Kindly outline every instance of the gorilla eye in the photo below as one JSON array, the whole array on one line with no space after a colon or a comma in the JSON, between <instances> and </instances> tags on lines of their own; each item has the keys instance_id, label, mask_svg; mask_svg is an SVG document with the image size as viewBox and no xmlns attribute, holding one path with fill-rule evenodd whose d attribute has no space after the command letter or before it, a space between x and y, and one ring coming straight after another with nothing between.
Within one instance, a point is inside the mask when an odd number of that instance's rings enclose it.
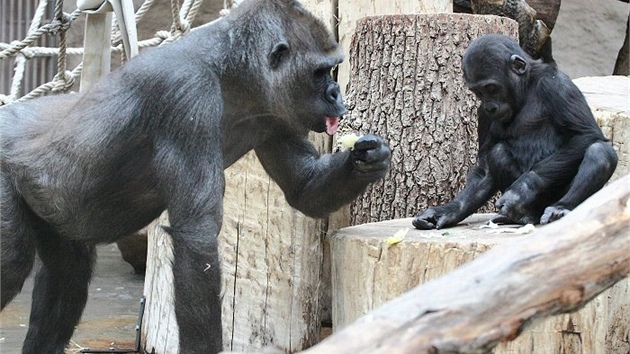
<instances>
[{"instance_id":1,"label":"gorilla eye","mask_svg":"<svg viewBox=\"0 0 630 354\"><path fill-rule=\"evenodd\" d=\"M315 70L315 77L318 78L325 76L331 75L331 71L334 69L330 67L323 67Z\"/></svg>"}]
</instances>

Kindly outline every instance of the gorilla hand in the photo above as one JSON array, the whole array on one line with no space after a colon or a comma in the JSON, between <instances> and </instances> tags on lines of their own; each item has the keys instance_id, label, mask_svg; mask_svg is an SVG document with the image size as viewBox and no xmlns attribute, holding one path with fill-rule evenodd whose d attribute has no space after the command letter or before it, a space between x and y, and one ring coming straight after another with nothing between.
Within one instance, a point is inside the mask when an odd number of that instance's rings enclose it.
<instances>
[{"instance_id":1,"label":"gorilla hand","mask_svg":"<svg viewBox=\"0 0 630 354\"><path fill-rule=\"evenodd\" d=\"M520 224L534 224L538 223L537 217L530 212L532 203L535 201L535 192L522 177L527 176L524 175L511 185L511 187L503 193L502 197L495 202L495 206L498 210L498 213L502 216L513 222Z\"/></svg>"},{"instance_id":2,"label":"gorilla hand","mask_svg":"<svg viewBox=\"0 0 630 354\"><path fill-rule=\"evenodd\" d=\"M388 171L391 159L391 152L389 148L379 136L371 135L365 135L356 141L350 153L350 157L352 164L355 176L360 179L373 180L377 180L383 178Z\"/></svg>"},{"instance_id":3,"label":"gorilla hand","mask_svg":"<svg viewBox=\"0 0 630 354\"><path fill-rule=\"evenodd\" d=\"M551 222L559 219L563 217L568 214L571 210L566 208L559 205L553 205L546 208L545 209L541 218L540 221L541 224L547 224Z\"/></svg>"},{"instance_id":4,"label":"gorilla hand","mask_svg":"<svg viewBox=\"0 0 630 354\"><path fill-rule=\"evenodd\" d=\"M457 222L461 221L459 204L454 201L443 206L437 206L429 208L419 215L415 217L412 223L416 229L426 230L435 229L439 229L456 224Z\"/></svg>"}]
</instances>

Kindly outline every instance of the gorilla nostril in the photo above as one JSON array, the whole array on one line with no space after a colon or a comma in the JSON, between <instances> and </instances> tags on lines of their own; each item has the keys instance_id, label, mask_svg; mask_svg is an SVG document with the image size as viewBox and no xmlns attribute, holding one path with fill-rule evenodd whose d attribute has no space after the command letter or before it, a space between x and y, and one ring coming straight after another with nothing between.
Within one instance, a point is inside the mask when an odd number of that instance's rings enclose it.
<instances>
[{"instance_id":1,"label":"gorilla nostril","mask_svg":"<svg viewBox=\"0 0 630 354\"><path fill-rule=\"evenodd\" d=\"M339 87L337 83L336 83L329 85L326 91L326 97L329 101L333 102L337 102L339 99L340 94L339 89Z\"/></svg>"}]
</instances>

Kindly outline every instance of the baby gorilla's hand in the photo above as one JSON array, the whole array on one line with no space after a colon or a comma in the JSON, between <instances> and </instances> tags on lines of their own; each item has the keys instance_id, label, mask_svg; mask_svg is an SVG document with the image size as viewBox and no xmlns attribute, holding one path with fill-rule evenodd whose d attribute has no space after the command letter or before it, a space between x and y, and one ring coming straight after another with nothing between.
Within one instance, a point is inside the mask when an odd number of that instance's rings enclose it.
<instances>
[{"instance_id":1,"label":"baby gorilla's hand","mask_svg":"<svg viewBox=\"0 0 630 354\"><path fill-rule=\"evenodd\" d=\"M415 217L412 223L416 229L424 230L439 229L457 224L461 220L461 216L459 212L459 205L456 203L450 203L443 206L436 206L429 208Z\"/></svg>"},{"instance_id":2,"label":"baby gorilla's hand","mask_svg":"<svg viewBox=\"0 0 630 354\"><path fill-rule=\"evenodd\" d=\"M383 178L388 171L391 159L391 151L381 137L374 135L364 135L356 141L350 153L353 168L358 178L363 178L371 180L375 180Z\"/></svg>"}]
</instances>

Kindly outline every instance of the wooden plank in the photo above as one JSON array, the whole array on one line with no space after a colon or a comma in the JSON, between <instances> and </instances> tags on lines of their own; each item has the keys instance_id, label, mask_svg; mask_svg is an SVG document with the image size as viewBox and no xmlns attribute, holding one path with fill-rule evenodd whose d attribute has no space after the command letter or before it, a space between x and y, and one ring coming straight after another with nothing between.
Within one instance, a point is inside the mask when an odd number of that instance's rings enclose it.
<instances>
[{"instance_id":1,"label":"wooden plank","mask_svg":"<svg viewBox=\"0 0 630 354\"><path fill-rule=\"evenodd\" d=\"M83 67L81 77L80 91L83 92L87 90L99 80L103 76L110 72L111 56L111 27L112 15L109 11L105 13L95 13L87 14L84 39L84 44Z\"/></svg>"}]
</instances>

